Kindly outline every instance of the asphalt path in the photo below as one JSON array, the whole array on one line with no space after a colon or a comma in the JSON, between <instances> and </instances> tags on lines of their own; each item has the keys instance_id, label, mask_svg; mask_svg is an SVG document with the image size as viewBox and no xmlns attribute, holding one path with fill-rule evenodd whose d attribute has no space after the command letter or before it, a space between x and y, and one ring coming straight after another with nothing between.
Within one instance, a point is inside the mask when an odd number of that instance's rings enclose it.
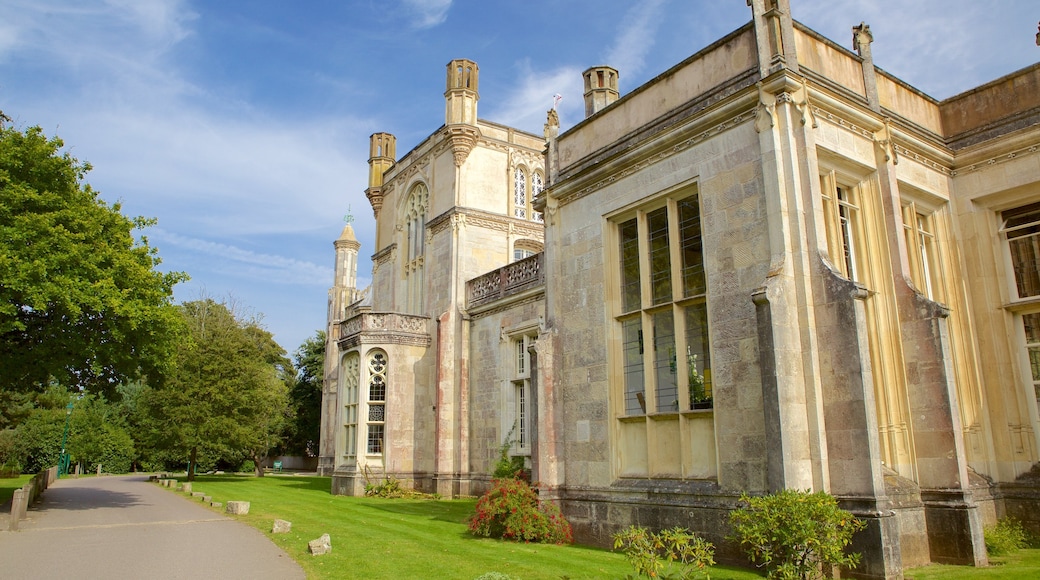
<instances>
[{"instance_id":1,"label":"asphalt path","mask_svg":"<svg viewBox=\"0 0 1040 580\"><path fill-rule=\"evenodd\" d=\"M74 578L101 579L197 579L202 578L241 579L305 579L304 571L289 556L258 530L200 505L184 496L149 482L144 475L59 480L46 490L41 501L29 509L27 519L21 521L17 532L0 531L0 578L7 580L30 580Z\"/></svg>"}]
</instances>

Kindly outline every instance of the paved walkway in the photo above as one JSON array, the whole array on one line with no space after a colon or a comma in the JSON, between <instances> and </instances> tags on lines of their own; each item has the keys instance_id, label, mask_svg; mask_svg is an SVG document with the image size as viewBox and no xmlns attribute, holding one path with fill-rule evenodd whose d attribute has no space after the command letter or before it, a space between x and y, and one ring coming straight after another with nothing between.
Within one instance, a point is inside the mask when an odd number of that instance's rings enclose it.
<instances>
[{"instance_id":1,"label":"paved walkway","mask_svg":"<svg viewBox=\"0 0 1040 580\"><path fill-rule=\"evenodd\" d=\"M44 492L42 500L30 509L18 532L0 532L0 578L7 580L64 578L113 579L145 578L150 579L245 578L252 579L304 579L305 575L300 566L258 530L217 513L181 495L147 482L145 475L59 480Z\"/></svg>"}]
</instances>

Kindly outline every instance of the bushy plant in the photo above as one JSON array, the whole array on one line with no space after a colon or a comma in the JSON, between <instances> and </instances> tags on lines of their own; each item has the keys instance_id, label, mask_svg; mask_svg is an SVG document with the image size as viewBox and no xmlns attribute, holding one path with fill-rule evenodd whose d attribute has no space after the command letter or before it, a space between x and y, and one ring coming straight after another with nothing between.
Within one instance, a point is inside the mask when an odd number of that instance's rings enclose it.
<instances>
[{"instance_id":1,"label":"bushy plant","mask_svg":"<svg viewBox=\"0 0 1040 580\"><path fill-rule=\"evenodd\" d=\"M615 550L620 549L636 571L637 575L650 578L678 578L685 580L703 575L708 577L708 570L714 563L714 545L684 528L677 527L654 533L642 527L630 526L629 528L613 535ZM666 566L665 562L678 564L679 568L676 574L661 574L662 569Z\"/></svg>"},{"instance_id":2,"label":"bushy plant","mask_svg":"<svg viewBox=\"0 0 1040 580\"><path fill-rule=\"evenodd\" d=\"M560 512L558 507L553 504L539 500L535 489L525 481L513 478L493 479L492 487L478 500L473 516L469 519L469 530L475 535L507 539L516 541L564 544L573 542L571 526Z\"/></svg>"},{"instance_id":3,"label":"bushy plant","mask_svg":"<svg viewBox=\"0 0 1040 580\"><path fill-rule=\"evenodd\" d=\"M990 556L999 556L1009 554L1029 546L1029 535L1017 519L1010 517L1000 518L996 525L989 527L984 530L985 545Z\"/></svg>"},{"instance_id":4,"label":"bushy plant","mask_svg":"<svg viewBox=\"0 0 1040 580\"><path fill-rule=\"evenodd\" d=\"M784 490L768 496L754 497L742 493L741 500L745 505L729 515L734 531L733 539L739 542L753 561L766 568L769 578L785 579L809 579L822 577L822 566L837 565L853 568L860 562L860 554L845 554L854 533L864 528L866 524L839 507L834 497L824 492Z\"/></svg>"},{"instance_id":5,"label":"bushy plant","mask_svg":"<svg viewBox=\"0 0 1040 580\"><path fill-rule=\"evenodd\" d=\"M525 458L522 456L511 456L509 452L515 442L512 437L517 425L514 424L513 428L509 432L499 450L500 457L496 463L492 475L493 478L514 478L523 479L529 482L530 478L525 467Z\"/></svg>"},{"instance_id":6,"label":"bushy plant","mask_svg":"<svg viewBox=\"0 0 1040 580\"><path fill-rule=\"evenodd\" d=\"M246 459L248 460L244 460L237 470L237 472L242 473L253 473L256 469L256 465L254 461L250 459Z\"/></svg>"}]
</instances>

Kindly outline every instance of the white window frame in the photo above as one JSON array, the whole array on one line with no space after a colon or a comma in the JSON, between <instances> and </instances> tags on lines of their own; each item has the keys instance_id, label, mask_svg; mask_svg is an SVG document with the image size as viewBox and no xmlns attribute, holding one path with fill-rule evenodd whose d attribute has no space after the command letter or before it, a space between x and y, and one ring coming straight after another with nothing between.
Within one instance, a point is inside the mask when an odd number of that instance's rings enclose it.
<instances>
[{"instance_id":1,"label":"white window frame","mask_svg":"<svg viewBox=\"0 0 1040 580\"><path fill-rule=\"evenodd\" d=\"M1037 292L1033 294L1021 295L1019 279L1016 273L1014 255L1011 245L1021 240L1033 239L1028 243L1034 247L1034 252L1040 254L1036 247L1040 242L1040 203L1034 203L1001 212L1001 227L1000 232L1004 240L1006 263L1008 268L1009 294L1012 301L1031 301L1040 299L1040 285L1033 280L1032 284L1037 284ZM1009 221L1022 215L1029 215L1035 212L1037 219L1023 223L1008 225Z\"/></svg>"},{"instance_id":2,"label":"white window frame","mask_svg":"<svg viewBox=\"0 0 1040 580\"><path fill-rule=\"evenodd\" d=\"M378 349L374 349L366 354L366 397L365 414L367 427L366 431L365 454L371 456L382 456L386 450L386 419L389 385L388 377L389 365L389 359L386 352ZM378 448L373 450L373 444L378 441ZM380 435L374 437L375 432ZM380 387L382 392L378 393Z\"/></svg>"}]
</instances>

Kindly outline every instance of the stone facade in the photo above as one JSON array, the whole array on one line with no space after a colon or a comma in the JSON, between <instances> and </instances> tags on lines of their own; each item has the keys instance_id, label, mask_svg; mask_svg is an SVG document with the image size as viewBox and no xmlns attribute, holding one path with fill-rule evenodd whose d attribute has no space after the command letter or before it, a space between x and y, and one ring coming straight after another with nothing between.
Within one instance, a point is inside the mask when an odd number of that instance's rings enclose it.
<instances>
[{"instance_id":1,"label":"stone facade","mask_svg":"<svg viewBox=\"0 0 1040 580\"><path fill-rule=\"evenodd\" d=\"M869 525L854 541L864 560L853 576L899 579L905 567L933 562L985 565L982 527L1010 514L1040 533L1040 370L1040 71L1038 64L941 102L874 67L869 26L854 26L851 52L791 19L788 0L750 0L752 21L623 97L618 92L618 71L604 65L585 71L587 119L561 134L552 110L542 138L476 119L477 68L470 60L448 65L447 124L397 162L391 135L374 134L368 195L378 221L372 293L331 308L321 463L338 493L361 493L363 479L390 475L451 497L483 491L501 451L523 456L544 497L560 503L580 541L607 545L612 533L631 524L694 529L717 544L721 561L741 561L740 553L725 537L739 496L787 488L826 490ZM354 403L376 375L387 382L384 397ZM359 433L374 424L382 430L378 454ZM388 374L365 366L373 351L387 356ZM365 419L373 407L385 411L385 420ZM359 297L352 288L329 295Z\"/></svg>"}]
</instances>

